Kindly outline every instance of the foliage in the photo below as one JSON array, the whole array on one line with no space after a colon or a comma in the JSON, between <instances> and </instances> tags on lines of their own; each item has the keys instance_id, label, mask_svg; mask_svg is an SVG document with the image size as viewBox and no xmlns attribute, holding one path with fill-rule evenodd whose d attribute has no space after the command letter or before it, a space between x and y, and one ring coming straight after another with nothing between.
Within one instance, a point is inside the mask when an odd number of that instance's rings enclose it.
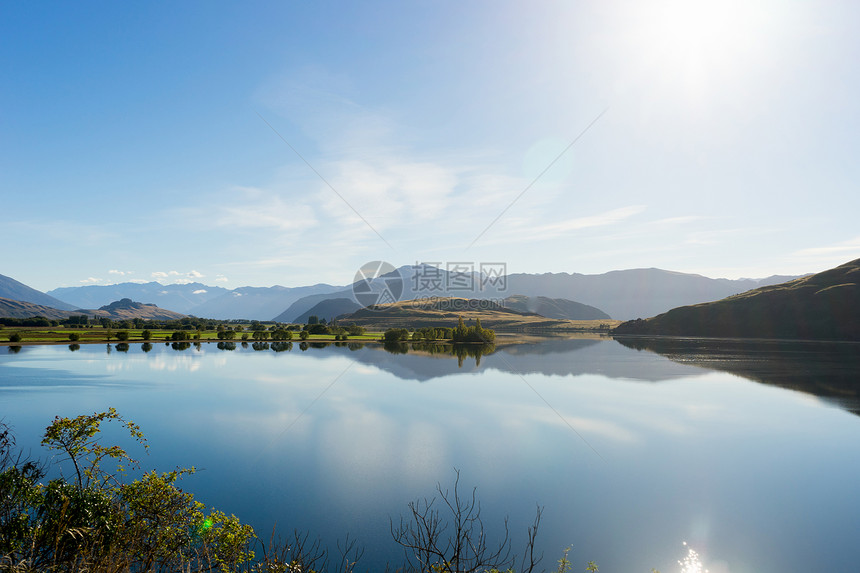
<instances>
[{"instance_id":1,"label":"foliage","mask_svg":"<svg viewBox=\"0 0 860 573\"><path fill-rule=\"evenodd\" d=\"M136 464L120 446L103 446L100 441L103 422L120 423L135 440L146 446L144 436L137 425L124 419L112 410L70 418L56 417L47 429L42 443L63 456L60 462L71 461L75 469L72 482L59 477L43 485L39 482L46 474L45 468L36 463L11 456L14 439L6 426L0 424L0 570L24 571L212 571L238 571L253 559L252 543L255 538L252 528L219 511L204 512L204 505L176 486L177 479L194 472L193 468L161 473L151 471L128 483L124 483L125 463ZM102 467L109 458L119 463L113 473Z\"/></svg>"},{"instance_id":2,"label":"foliage","mask_svg":"<svg viewBox=\"0 0 860 573\"><path fill-rule=\"evenodd\" d=\"M9 341L14 343L15 342L20 342L22 339L21 333L16 332L9 335Z\"/></svg>"},{"instance_id":3,"label":"foliage","mask_svg":"<svg viewBox=\"0 0 860 573\"><path fill-rule=\"evenodd\" d=\"M121 447L101 445L104 423L119 425L146 448L146 441L139 427L111 410L72 418L57 418L46 428L43 444L74 466L74 479L55 478L44 484L40 482L49 472L40 464L12 454L16 442L8 427L0 420L0 570L18 573L171 572L211 572L286 573L334 571L354 573L363 552L349 536L332 557L319 541L297 532L284 542L273 533L268 546L260 542L252 528L235 517L205 506L178 486L178 481L195 473L194 467L161 473L151 470L129 480L122 463L136 464ZM461 495L459 471L452 492L437 485L438 498L410 503L407 518L390 527L394 540L405 550L406 564L393 570L428 573L512 573L534 573L542 557L535 554L535 541L543 509L538 508L534 523L529 527L521 559L512 553L507 520L499 543L489 542L474 488L470 495ZM566 573L570 568L567 550L559 563L558 573ZM102 467L108 459L118 462L114 473ZM586 571L597 573L597 567L590 561ZM254 549L259 544L263 550L259 558Z\"/></svg>"},{"instance_id":4,"label":"foliage","mask_svg":"<svg viewBox=\"0 0 860 573\"><path fill-rule=\"evenodd\" d=\"M306 330L310 334L331 334L331 329L322 322L314 324L308 324Z\"/></svg>"},{"instance_id":5,"label":"foliage","mask_svg":"<svg viewBox=\"0 0 860 573\"><path fill-rule=\"evenodd\" d=\"M360 336L365 334L366 330L364 327L353 324L350 324L346 326L347 333L352 336Z\"/></svg>"},{"instance_id":6,"label":"foliage","mask_svg":"<svg viewBox=\"0 0 860 573\"><path fill-rule=\"evenodd\" d=\"M101 467L102 461L108 459L118 460L117 470L121 473L125 470L123 463L137 464L125 451L117 445L106 447L101 445L97 437L101 429L101 424L106 421L114 421L123 425L132 437L147 449L146 441L139 426L130 421L125 421L112 407L108 411L86 415L81 415L73 419L56 417L46 429L42 444L51 450L57 451L64 455L74 466L78 488L82 489L93 485L102 488L114 477L114 473L104 471Z\"/></svg>"},{"instance_id":7,"label":"foliage","mask_svg":"<svg viewBox=\"0 0 860 573\"><path fill-rule=\"evenodd\" d=\"M484 329L481 324L480 318L477 318L474 326L465 326L462 316L459 317L458 326L454 328L451 337L453 342L462 343L492 343L495 339L495 331L488 329Z\"/></svg>"},{"instance_id":8,"label":"foliage","mask_svg":"<svg viewBox=\"0 0 860 573\"><path fill-rule=\"evenodd\" d=\"M78 333L71 333L68 335L68 339L71 341L78 341L80 338L80 334Z\"/></svg>"},{"instance_id":9,"label":"foliage","mask_svg":"<svg viewBox=\"0 0 860 573\"><path fill-rule=\"evenodd\" d=\"M383 340L386 342L396 342L405 341L409 339L409 333L406 329L400 328L394 328L386 330L383 334Z\"/></svg>"}]
</instances>

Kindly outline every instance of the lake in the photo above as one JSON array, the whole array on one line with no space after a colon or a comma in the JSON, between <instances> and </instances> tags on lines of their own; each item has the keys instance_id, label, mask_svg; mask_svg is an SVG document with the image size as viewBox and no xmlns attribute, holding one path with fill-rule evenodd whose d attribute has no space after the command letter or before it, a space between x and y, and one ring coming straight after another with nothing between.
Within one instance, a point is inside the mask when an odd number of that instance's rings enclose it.
<instances>
[{"instance_id":1,"label":"lake","mask_svg":"<svg viewBox=\"0 0 860 573\"><path fill-rule=\"evenodd\" d=\"M0 346L0 416L15 429L19 444L41 457L48 455L37 443L54 415L70 416L113 408L143 428L151 447L149 456L133 449L144 467L163 471L192 465L202 470L181 483L200 500L250 522L266 541L274 524L286 534L297 528L321 537L331 548L348 534L366 547L362 565L374 569L387 561L399 563L403 553L390 537L390 521L406 515L408 502L434 495L436 484L451 488L457 468L463 492L476 488L487 530L495 535L508 515L515 550L521 547L537 506L545 507L537 542L551 571L567 546L576 571L595 560L602 572L679 571L689 548L696 549L709 572L850 571L860 562L860 345L664 339L553 339L500 347L485 356L453 356L403 348L393 352L376 345L278 348L220 350L215 343L180 349L155 343L147 353L136 343L123 353L114 345L83 345L75 352L64 346L25 346L16 352Z\"/></svg>"}]
</instances>

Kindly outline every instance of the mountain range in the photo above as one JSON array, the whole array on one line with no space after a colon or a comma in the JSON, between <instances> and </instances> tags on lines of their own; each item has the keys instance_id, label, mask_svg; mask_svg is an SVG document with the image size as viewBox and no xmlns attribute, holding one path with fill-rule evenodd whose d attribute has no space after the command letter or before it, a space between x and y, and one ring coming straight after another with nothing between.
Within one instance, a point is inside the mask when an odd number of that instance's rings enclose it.
<instances>
[{"instance_id":1,"label":"mountain range","mask_svg":"<svg viewBox=\"0 0 860 573\"><path fill-rule=\"evenodd\" d=\"M500 281L481 283L487 279L478 273L456 273L424 265L402 267L395 272L403 290L399 298L405 300L434 297L488 298L498 301L508 299L513 308L522 309L522 305L542 305L542 311L557 313L551 318L568 319L583 319L571 314L576 304L590 307L614 319L625 320L656 315L676 307L716 300L762 286L776 284L795 277L772 276L765 279L713 279L698 275L655 269L631 269L592 275L574 273L510 274ZM344 313L331 311L351 306L343 301L323 303L343 298L355 303L354 286L321 284L293 287L242 287L231 289L197 283L164 285L157 282L63 287L42 293L0 274L0 296L66 310L96 308L127 298L184 314L217 319L276 320L282 322L297 322L309 313L328 318ZM566 303L550 303L549 299L563 299ZM378 278L374 283L390 279L392 275Z\"/></svg>"}]
</instances>

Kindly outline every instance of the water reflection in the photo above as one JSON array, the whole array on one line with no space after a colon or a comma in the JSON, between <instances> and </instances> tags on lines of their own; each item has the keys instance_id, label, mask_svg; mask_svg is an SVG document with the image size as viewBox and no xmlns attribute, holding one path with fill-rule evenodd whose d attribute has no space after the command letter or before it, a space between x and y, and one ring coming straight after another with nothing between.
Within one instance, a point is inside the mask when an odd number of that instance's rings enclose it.
<instances>
[{"instance_id":1,"label":"water reflection","mask_svg":"<svg viewBox=\"0 0 860 573\"><path fill-rule=\"evenodd\" d=\"M709 573L707 569L704 569L698 553L690 547L687 547L688 551L683 560L678 561L678 563L681 568L680 573ZM686 541L682 545L687 546Z\"/></svg>"},{"instance_id":2,"label":"water reflection","mask_svg":"<svg viewBox=\"0 0 860 573\"><path fill-rule=\"evenodd\" d=\"M713 370L728 372L760 383L802 392L823 398L855 414L860 414L860 344L854 343L799 341L757 341L733 339L647 338L626 338L620 337L616 340L627 348L649 351L667 358L677 364L692 365Z\"/></svg>"},{"instance_id":3,"label":"water reflection","mask_svg":"<svg viewBox=\"0 0 860 573\"><path fill-rule=\"evenodd\" d=\"M64 348L25 346L19 356L0 352L0 387L5 401L2 411L25 435L38 437L49 417L116 407L142 425L156 446L146 464L161 469L183 464L208 468L187 483L203 501L237 515L267 533L273 525L297 527L334 539L346 531L359 532L372 554L383 556L391 523L411 499L448 480L452 466L462 469L494 518L510 514L515 524L532 517L535 503L546 504L546 527L540 537L551 558L570 542L585 549L577 555L613 571L679 571L677 540L686 539L703 554L688 554L690 565L706 560L712 571L849 570L859 560L852 540L858 527L856 482L860 477L860 427L857 418L796 394L752 383L726 372L773 381L790 374L832 389L828 379L858 377L857 358L824 345L773 346L709 341L686 345L668 340L625 342L596 339L559 339L482 349L482 353L409 344L406 354L388 352L381 344L352 341L318 349L304 342L305 355L270 342L268 352L237 349L240 343L203 344L200 352L174 352L169 346L104 354L104 345L84 345L74 354ZM571 426L601 453L596 457L572 431Z\"/></svg>"}]
</instances>

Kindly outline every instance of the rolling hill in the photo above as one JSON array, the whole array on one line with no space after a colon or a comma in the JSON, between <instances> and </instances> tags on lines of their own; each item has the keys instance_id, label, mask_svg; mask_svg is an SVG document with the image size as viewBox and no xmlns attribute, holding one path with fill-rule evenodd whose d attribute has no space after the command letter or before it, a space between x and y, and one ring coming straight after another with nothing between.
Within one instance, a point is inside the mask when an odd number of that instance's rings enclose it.
<instances>
[{"instance_id":1,"label":"rolling hill","mask_svg":"<svg viewBox=\"0 0 860 573\"><path fill-rule=\"evenodd\" d=\"M714 302L681 307L648 319L625 322L614 330L615 334L657 335L827 340L860 340L860 258L823 272L776 285L762 287Z\"/></svg>"},{"instance_id":2,"label":"rolling hill","mask_svg":"<svg viewBox=\"0 0 860 573\"><path fill-rule=\"evenodd\" d=\"M611 319L609 315L601 310L592 306L561 298L550 298L542 296L532 297L521 295L515 295L505 298L503 303L505 307L526 312L532 312L548 318L553 318L563 320L590 320Z\"/></svg>"},{"instance_id":3,"label":"rolling hill","mask_svg":"<svg viewBox=\"0 0 860 573\"><path fill-rule=\"evenodd\" d=\"M134 302L129 299L119 300L95 310L80 309L73 311L69 311L0 297L0 318L23 318L42 317L52 320L63 320L72 316L85 315L98 318L109 318L113 320L126 320L138 318L145 320L177 320L185 317L185 315L160 308L154 305Z\"/></svg>"},{"instance_id":4,"label":"rolling hill","mask_svg":"<svg viewBox=\"0 0 860 573\"><path fill-rule=\"evenodd\" d=\"M0 297L0 317L5 318L22 318L43 317L52 320L63 320L73 315L80 315L84 312L74 312L31 303L2 297Z\"/></svg>"},{"instance_id":5,"label":"rolling hill","mask_svg":"<svg viewBox=\"0 0 860 573\"><path fill-rule=\"evenodd\" d=\"M105 317L114 320L129 320L133 319L154 320L178 320L184 318L185 315L172 311L160 308L153 304L135 302L126 298L101 307L98 310L85 312L98 317Z\"/></svg>"},{"instance_id":6,"label":"rolling hill","mask_svg":"<svg viewBox=\"0 0 860 573\"><path fill-rule=\"evenodd\" d=\"M361 309L353 313L339 318L341 324L353 323L370 329L440 327L455 327L459 317L463 317L467 324L480 317L483 327L501 331L557 331L591 329L597 328L601 321L577 321L550 319L531 312L526 312L505 307L493 301L450 297L428 300L404 301ZM619 322L607 319L602 323L613 326Z\"/></svg>"}]
</instances>

